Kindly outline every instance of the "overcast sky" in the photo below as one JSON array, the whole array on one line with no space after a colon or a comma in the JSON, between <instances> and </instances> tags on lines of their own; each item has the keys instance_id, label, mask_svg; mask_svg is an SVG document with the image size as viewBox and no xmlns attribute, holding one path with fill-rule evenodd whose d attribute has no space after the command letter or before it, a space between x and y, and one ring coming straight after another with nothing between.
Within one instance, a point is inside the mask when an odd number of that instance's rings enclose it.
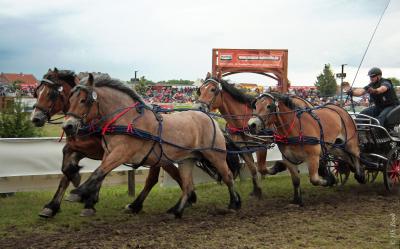
<instances>
[{"instance_id":1,"label":"overcast sky","mask_svg":"<svg viewBox=\"0 0 400 249\"><path fill-rule=\"evenodd\" d=\"M330 63L335 73L339 73L341 64L346 64L347 81L353 82L354 76L373 31L388 0L250 0L241 1L229 0L212 0L182 1L178 0L128 1L106 1L98 0L56 1L0 0L0 71L32 73L39 79L50 68L71 69L77 72L84 71L96 71L107 72L113 77L128 80L134 76L134 70L138 70L138 76L143 76L154 81L173 79L185 79L194 80L204 77L211 68L211 48L234 48L289 49L289 79L293 85L312 85L326 63ZM372 42L356 81L356 85L364 85L368 80L366 73L371 66L381 66L385 76L400 78L400 1L392 0ZM244 82L255 81L259 83L273 85L273 81L266 77L245 74L231 79Z\"/></svg>"}]
</instances>

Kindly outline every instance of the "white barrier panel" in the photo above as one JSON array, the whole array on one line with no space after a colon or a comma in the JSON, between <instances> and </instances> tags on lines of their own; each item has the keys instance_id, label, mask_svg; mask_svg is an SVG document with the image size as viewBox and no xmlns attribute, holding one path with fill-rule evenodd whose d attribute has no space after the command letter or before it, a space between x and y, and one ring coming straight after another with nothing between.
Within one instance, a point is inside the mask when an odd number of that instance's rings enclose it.
<instances>
[{"instance_id":1,"label":"white barrier panel","mask_svg":"<svg viewBox=\"0 0 400 249\"><path fill-rule=\"evenodd\" d=\"M214 179L213 179L207 174L199 168L195 167L193 171L193 180L195 184L200 183L215 181ZM279 161L277 160L282 160L282 155L279 150L277 146L272 147L274 148L268 150L267 159L268 162ZM162 187L173 186L177 185L175 181L166 173L164 173L161 181L160 182ZM242 167L241 171L241 175L244 175L240 178L246 178L250 177L250 173L248 171L247 167ZM255 162L257 162L256 156L254 152L253 157ZM244 163L243 159L240 163Z\"/></svg>"},{"instance_id":2,"label":"white barrier panel","mask_svg":"<svg viewBox=\"0 0 400 249\"><path fill-rule=\"evenodd\" d=\"M62 155L62 149L65 143L65 141L58 142L59 138L16 138L16 139L0 138L0 177L23 176L46 175L59 174L61 173ZM85 167L81 169L81 172L92 172L100 165L100 161L93 160L85 158L79 164ZM121 166L115 169L117 171L124 171L132 169L125 166Z\"/></svg>"}]
</instances>

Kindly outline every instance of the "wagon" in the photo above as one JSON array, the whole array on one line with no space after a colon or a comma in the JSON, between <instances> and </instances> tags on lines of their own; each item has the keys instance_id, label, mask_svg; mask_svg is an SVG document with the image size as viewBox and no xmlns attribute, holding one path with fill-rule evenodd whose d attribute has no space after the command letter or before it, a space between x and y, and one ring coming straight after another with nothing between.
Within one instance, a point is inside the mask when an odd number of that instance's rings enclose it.
<instances>
[{"instance_id":1,"label":"wagon","mask_svg":"<svg viewBox=\"0 0 400 249\"><path fill-rule=\"evenodd\" d=\"M393 192L398 191L400 184L400 106L398 106L387 115L385 127L379 124L378 120L369 116L361 114L351 114L356 123L360 146L360 160L371 179L372 182L380 172L382 172L385 186L388 191Z\"/></svg>"}]
</instances>

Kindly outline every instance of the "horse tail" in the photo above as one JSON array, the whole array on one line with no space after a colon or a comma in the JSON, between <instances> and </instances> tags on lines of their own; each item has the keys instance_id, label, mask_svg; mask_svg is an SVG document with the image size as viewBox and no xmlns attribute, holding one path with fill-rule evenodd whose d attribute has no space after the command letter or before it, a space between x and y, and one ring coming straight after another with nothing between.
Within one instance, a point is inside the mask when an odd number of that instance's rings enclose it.
<instances>
[{"instance_id":1,"label":"horse tail","mask_svg":"<svg viewBox=\"0 0 400 249\"><path fill-rule=\"evenodd\" d=\"M220 182L222 181L222 177L214 166L210 161L203 157L198 161L197 166L217 181ZM240 167L239 153L227 153L226 160L229 169L232 173L234 179L239 175L241 166ZM239 151L240 149L231 139L227 138L226 139L226 148L228 152L231 151Z\"/></svg>"},{"instance_id":2,"label":"horse tail","mask_svg":"<svg viewBox=\"0 0 400 249\"><path fill-rule=\"evenodd\" d=\"M241 167L239 157L239 152L235 153L235 151L240 151L241 149L234 143L232 139L227 136L225 136L226 140L226 145L227 155L226 159L228 166L231 171L233 175L234 179L239 175Z\"/></svg>"}]
</instances>

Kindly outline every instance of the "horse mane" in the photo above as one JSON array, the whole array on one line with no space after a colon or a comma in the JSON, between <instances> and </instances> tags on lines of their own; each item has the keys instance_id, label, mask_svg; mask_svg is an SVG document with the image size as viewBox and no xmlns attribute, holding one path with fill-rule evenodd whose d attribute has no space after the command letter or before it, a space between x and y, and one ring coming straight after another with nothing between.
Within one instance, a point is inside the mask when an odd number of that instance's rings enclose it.
<instances>
[{"instance_id":1,"label":"horse mane","mask_svg":"<svg viewBox=\"0 0 400 249\"><path fill-rule=\"evenodd\" d=\"M108 87L118 91L126 94L132 98L134 100L139 102L144 105L148 106L144 101L142 97L133 89L132 89L127 86L121 81L120 80L111 78L107 75L101 75L99 76L94 78L94 83L95 87Z\"/></svg>"},{"instance_id":2,"label":"horse mane","mask_svg":"<svg viewBox=\"0 0 400 249\"><path fill-rule=\"evenodd\" d=\"M291 97L289 95L285 94L283 94L275 92L271 92L270 94L279 101L280 101L289 108L293 110L297 109L298 108L303 108L293 102Z\"/></svg>"},{"instance_id":3,"label":"horse mane","mask_svg":"<svg viewBox=\"0 0 400 249\"><path fill-rule=\"evenodd\" d=\"M77 76L74 71L70 70L57 70L57 77L61 80L65 81L67 83L72 87L76 86L75 79ZM54 71L47 73L44 78L53 76Z\"/></svg>"},{"instance_id":4,"label":"horse mane","mask_svg":"<svg viewBox=\"0 0 400 249\"><path fill-rule=\"evenodd\" d=\"M251 104L255 98L255 97L248 95L244 93L240 90L233 85L235 84L231 84L226 81L221 79L220 80L214 79L219 82L221 83L222 89L232 96L234 99L249 106L251 106Z\"/></svg>"}]
</instances>

